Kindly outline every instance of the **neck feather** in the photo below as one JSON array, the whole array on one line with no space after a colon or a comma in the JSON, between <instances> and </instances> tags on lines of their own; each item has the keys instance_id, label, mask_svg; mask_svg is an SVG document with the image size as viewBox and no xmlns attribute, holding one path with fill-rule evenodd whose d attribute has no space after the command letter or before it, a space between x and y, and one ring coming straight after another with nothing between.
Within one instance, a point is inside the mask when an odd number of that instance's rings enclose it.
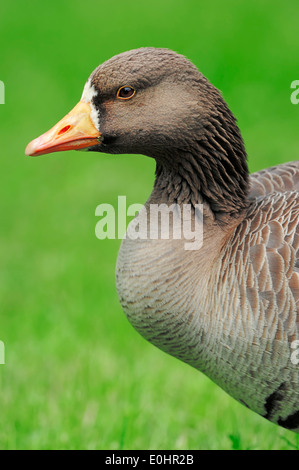
<instances>
[{"instance_id":1,"label":"neck feather","mask_svg":"<svg viewBox=\"0 0 299 470\"><path fill-rule=\"evenodd\" d=\"M248 205L249 177L246 154L242 138L234 117L222 99L221 101L222 109L217 108L217 112L209 114L206 119L202 119L196 134L191 131L189 136L184 135L184 142L171 148L157 159L156 177L154 189L151 198L162 202L182 204L204 204L218 221L233 217L238 218Z\"/></svg>"}]
</instances>

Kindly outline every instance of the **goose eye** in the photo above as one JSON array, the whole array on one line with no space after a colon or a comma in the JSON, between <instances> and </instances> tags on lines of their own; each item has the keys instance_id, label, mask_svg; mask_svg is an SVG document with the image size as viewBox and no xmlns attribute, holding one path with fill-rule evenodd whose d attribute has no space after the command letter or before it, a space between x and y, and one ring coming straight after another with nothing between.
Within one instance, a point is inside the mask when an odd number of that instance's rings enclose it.
<instances>
[{"instance_id":1,"label":"goose eye","mask_svg":"<svg viewBox=\"0 0 299 470\"><path fill-rule=\"evenodd\" d=\"M131 98L135 95L135 89L129 86L124 86L120 88L117 93L117 98L119 98L125 100Z\"/></svg>"}]
</instances>

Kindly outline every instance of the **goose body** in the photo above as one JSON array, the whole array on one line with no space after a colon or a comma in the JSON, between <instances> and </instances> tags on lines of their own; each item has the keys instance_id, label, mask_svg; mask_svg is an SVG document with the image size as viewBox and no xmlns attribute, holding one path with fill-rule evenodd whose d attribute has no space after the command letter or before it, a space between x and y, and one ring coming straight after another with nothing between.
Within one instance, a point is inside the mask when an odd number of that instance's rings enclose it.
<instances>
[{"instance_id":1,"label":"goose body","mask_svg":"<svg viewBox=\"0 0 299 470\"><path fill-rule=\"evenodd\" d=\"M35 155L73 148L79 148L108 153L141 153L156 159L156 180L152 193L138 217L145 219L152 204L201 206L203 218L203 244L199 250L185 250L185 239L124 238L119 253L116 270L117 289L121 304L129 320L139 333L159 348L200 370L241 403L273 422L299 433L299 365L294 358L295 348L299 341L299 161L280 165L249 176L243 142L234 118L220 94L186 58L166 49L143 48L121 54L100 65L89 78L79 105L50 131L29 144L26 154Z\"/></svg>"},{"instance_id":2,"label":"goose body","mask_svg":"<svg viewBox=\"0 0 299 470\"><path fill-rule=\"evenodd\" d=\"M264 190L266 195L253 199L247 214L228 237L226 232L216 233L213 226L205 229L203 247L197 251L185 251L182 240L124 240L120 249L117 266L117 289L122 306L133 326L148 340L163 350L202 371L232 396L251 409L272 421L299 432L298 413L299 394L298 365L291 363L291 344L299 337L298 308L299 276L299 261L296 255L299 245L299 200L295 185L299 191L299 163L279 166L268 173L254 174L252 192ZM275 169L277 174L285 174L288 183L295 176L293 191L266 194Z\"/></svg>"}]
</instances>

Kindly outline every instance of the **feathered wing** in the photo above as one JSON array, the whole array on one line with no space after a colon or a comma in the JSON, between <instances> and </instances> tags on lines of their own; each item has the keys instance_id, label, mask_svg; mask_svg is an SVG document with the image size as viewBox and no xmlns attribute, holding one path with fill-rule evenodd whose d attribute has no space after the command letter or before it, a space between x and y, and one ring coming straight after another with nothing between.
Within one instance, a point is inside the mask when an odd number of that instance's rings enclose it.
<instances>
[{"instance_id":1,"label":"feathered wing","mask_svg":"<svg viewBox=\"0 0 299 470\"><path fill-rule=\"evenodd\" d=\"M246 297L247 309L251 316L255 329L253 343L258 349L255 360L260 362L263 385L256 393L260 413L268 419L294 431L299 432L299 364L297 364L299 355L299 161L257 172L251 176L250 209L246 218L237 230L234 238L235 252L232 248L233 258L242 255L244 268L239 283L239 298Z\"/></svg>"},{"instance_id":2,"label":"feathered wing","mask_svg":"<svg viewBox=\"0 0 299 470\"><path fill-rule=\"evenodd\" d=\"M252 199L265 196L272 193L294 191L299 191L299 161L294 161L259 171L250 175L250 188L249 198Z\"/></svg>"},{"instance_id":3,"label":"feathered wing","mask_svg":"<svg viewBox=\"0 0 299 470\"><path fill-rule=\"evenodd\" d=\"M250 175L250 189L249 198L252 200L261 198L273 193L297 192L299 198L299 161L294 161L259 171ZM297 251L295 255L295 270L299 273L299 251Z\"/></svg>"}]
</instances>

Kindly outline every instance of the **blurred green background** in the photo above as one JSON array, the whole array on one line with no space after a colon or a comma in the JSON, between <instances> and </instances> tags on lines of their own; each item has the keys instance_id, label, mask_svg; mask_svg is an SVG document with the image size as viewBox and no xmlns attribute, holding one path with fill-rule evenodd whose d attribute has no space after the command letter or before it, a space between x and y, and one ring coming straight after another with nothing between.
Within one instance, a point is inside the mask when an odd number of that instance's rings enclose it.
<instances>
[{"instance_id":1,"label":"blurred green background","mask_svg":"<svg viewBox=\"0 0 299 470\"><path fill-rule=\"evenodd\" d=\"M168 47L189 57L223 94L238 119L246 144L251 172L298 158L298 129L299 107L290 103L290 82L299 78L298 61L298 1L207 1L196 0L104 1L100 0L39 2L2 0L0 15L0 78L5 84L5 105L0 106L1 167L0 176L1 231L0 336L6 347L6 365L0 365L0 449L299 449L299 436L273 425L238 404L200 373L159 351L138 335L128 323L120 307L115 288L114 273L119 241L98 241L94 235L96 206L104 202L116 205L118 195L126 195L128 204L145 201L151 190L154 178L154 162L142 156L111 156L80 152L59 153L37 158L23 157L26 144L53 125L73 107L80 98L85 81L96 66L116 53L143 46Z\"/></svg>"}]
</instances>

